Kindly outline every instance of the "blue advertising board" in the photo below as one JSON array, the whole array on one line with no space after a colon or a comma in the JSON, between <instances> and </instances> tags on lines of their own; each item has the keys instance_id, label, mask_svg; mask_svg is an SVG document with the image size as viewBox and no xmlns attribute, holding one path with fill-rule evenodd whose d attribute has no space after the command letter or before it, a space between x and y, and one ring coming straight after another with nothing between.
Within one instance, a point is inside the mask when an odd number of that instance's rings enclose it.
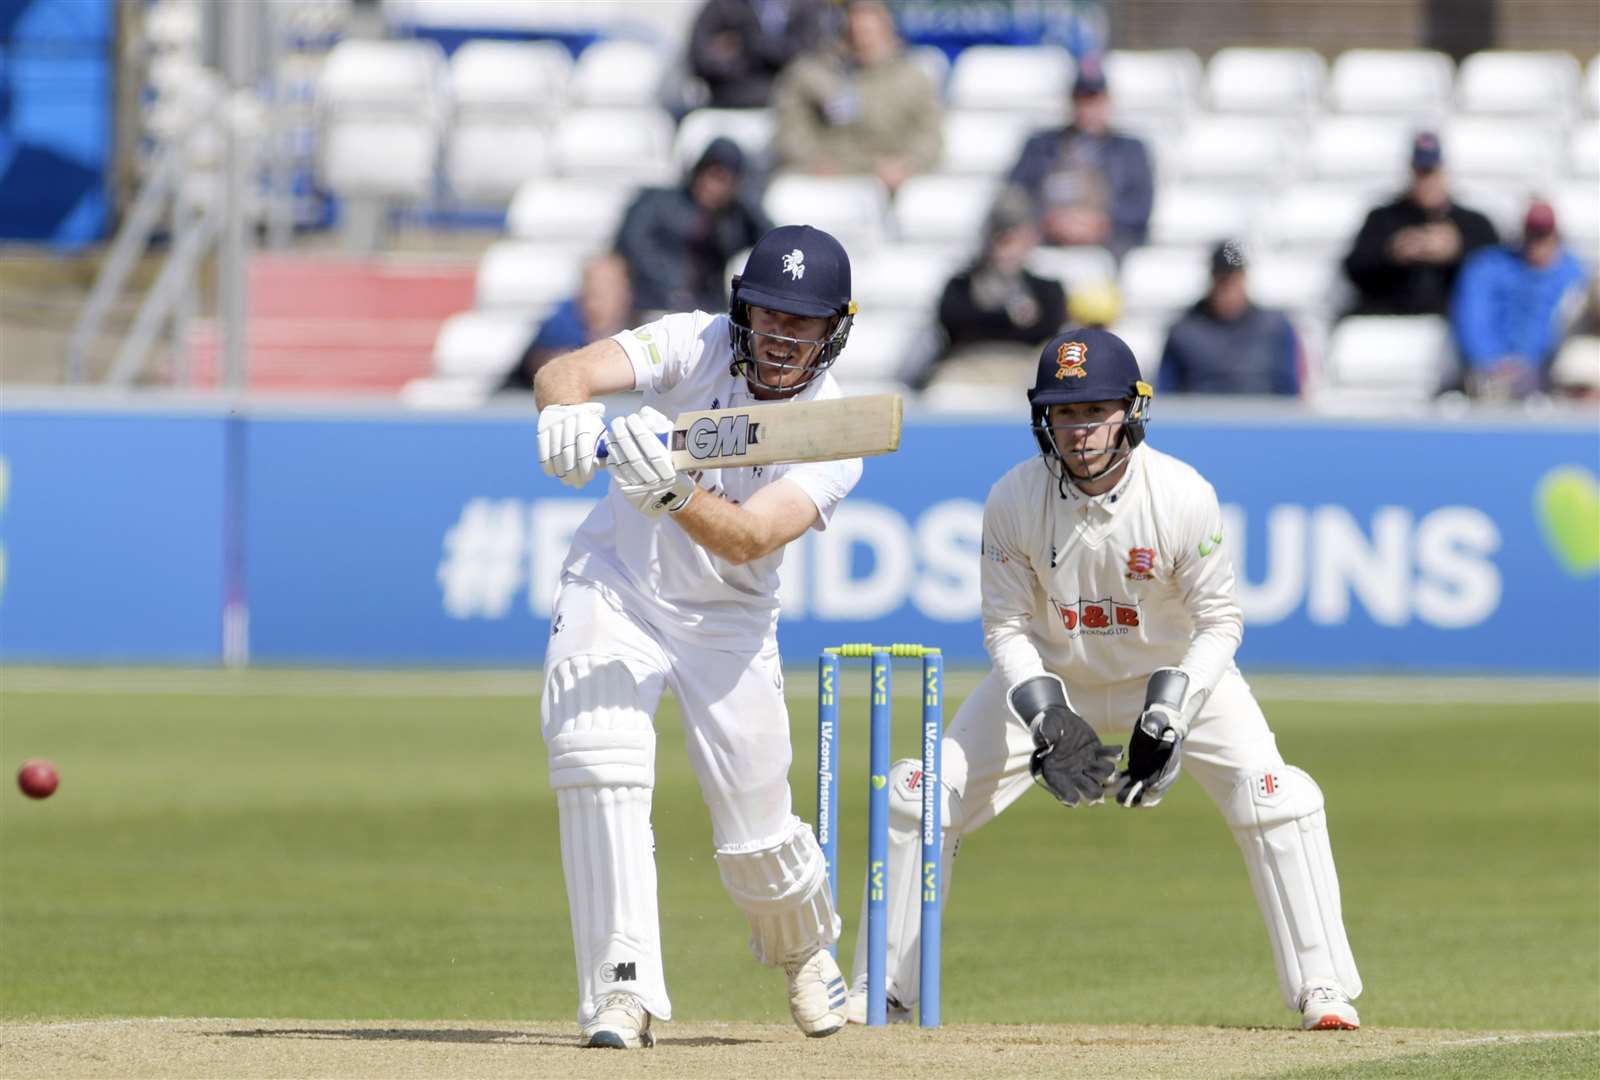
<instances>
[{"instance_id":1,"label":"blue advertising board","mask_svg":"<svg viewBox=\"0 0 1600 1080\"><path fill-rule=\"evenodd\" d=\"M532 413L256 412L241 417L77 415L18 411L0 413L0 536L7 567L0 581L0 658L219 660L221 612L231 599L248 605L249 658L267 664L537 664L543 655L553 595L569 540L606 481L575 493L538 472ZM1361 423L1262 415L1203 420L1171 408L1152 424L1151 443L1196 465L1218 489L1247 625L1239 662L1248 669L1600 674L1600 442L1592 425L1552 422ZM1034 448L1024 423L910 415L900 453L868 461L863 479L824 533L811 532L791 547L784 562L780 640L790 661L806 662L820 646L854 639L935 643L957 661L983 661L977 588L982 508L990 483Z\"/></svg>"},{"instance_id":2,"label":"blue advertising board","mask_svg":"<svg viewBox=\"0 0 1600 1080\"><path fill-rule=\"evenodd\" d=\"M7 660L145 661L215 663L221 660L226 557L225 490L228 421L213 415L8 411L0 414L0 658Z\"/></svg>"}]
</instances>

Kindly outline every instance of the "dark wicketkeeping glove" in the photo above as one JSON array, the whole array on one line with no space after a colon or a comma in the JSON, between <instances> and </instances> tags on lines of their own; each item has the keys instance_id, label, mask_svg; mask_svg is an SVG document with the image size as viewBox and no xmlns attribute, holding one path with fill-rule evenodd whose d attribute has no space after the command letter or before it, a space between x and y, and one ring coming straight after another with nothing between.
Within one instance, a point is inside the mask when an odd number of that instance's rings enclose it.
<instances>
[{"instance_id":1,"label":"dark wicketkeeping glove","mask_svg":"<svg viewBox=\"0 0 1600 1080\"><path fill-rule=\"evenodd\" d=\"M1188 685L1188 675L1177 668L1162 668L1153 673L1148 683L1145 705L1130 737L1128 768L1121 774L1116 800L1125 807L1154 807L1177 778L1181 767L1181 737L1177 730L1184 694Z\"/></svg>"},{"instance_id":2,"label":"dark wicketkeeping glove","mask_svg":"<svg viewBox=\"0 0 1600 1080\"><path fill-rule=\"evenodd\" d=\"M1011 688L1006 699L1014 714L1029 726L1035 748L1030 760L1030 772L1034 779L1066 806L1075 806L1081 800L1090 804L1103 802L1106 782L1114 775L1116 761L1121 755L1123 747L1103 745L1090 726L1070 708L1063 683L1056 676L1046 675L1026 680Z\"/></svg>"}]
</instances>

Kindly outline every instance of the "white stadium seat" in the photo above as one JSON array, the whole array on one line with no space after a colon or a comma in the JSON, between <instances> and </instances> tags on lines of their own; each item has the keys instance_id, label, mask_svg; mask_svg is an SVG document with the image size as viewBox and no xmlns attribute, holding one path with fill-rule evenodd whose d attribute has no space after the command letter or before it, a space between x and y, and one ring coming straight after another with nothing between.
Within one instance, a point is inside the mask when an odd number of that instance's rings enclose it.
<instances>
[{"instance_id":1,"label":"white stadium seat","mask_svg":"<svg viewBox=\"0 0 1600 1080\"><path fill-rule=\"evenodd\" d=\"M345 40L331 49L318 78L316 93L320 139L317 170L321 182L342 197L360 199L424 199L432 193L448 97L443 52L432 42Z\"/></svg>"},{"instance_id":2,"label":"white stadium seat","mask_svg":"<svg viewBox=\"0 0 1600 1080\"><path fill-rule=\"evenodd\" d=\"M1590 115L1600 115L1600 54L1590 59L1585 69L1582 94L1583 104Z\"/></svg>"},{"instance_id":3,"label":"white stadium seat","mask_svg":"<svg viewBox=\"0 0 1600 1080\"><path fill-rule=\"evenodd\" d=\"M1157 379L1167 336L1173 320L1169 318L1135 318L1122 318L1109 329L1123 340L1133 353L1142 374L1147 381L1153 382Z\"/></svg>"},{"instance_id":4,"label":"white stadium seat","mask_svg":"<svg viewBox=\"0 0 1600 1080\"><path fill-rule=\"evenodd\" d=\"M918 349L924 347L933 326L931 313L888 310L857 319L844 349L832 371L847 391L854 393L864 388L863 384L879 384L903 381Z\"/></svg>"},{"instance_id":5,"label":"white stadium seat","mask_svg":"<svg viewBox=\"0 0 1600 1080\"><path fill-rule=\"evenodd\" d=\"M459 118L447 137L445 151L446 177L450 190L459 198L503 203L511 199L524 182L553 172L553 156L543 124L486 118L470 120Z\"/></svg>"},{"instance_id":6,"label":"white stadium seat","mask_svg":"<svg viewBox=\"0 0 1600 1080\"><path fill-rule=\"evenodd\" d=\"M480 110L513 111L519 114L549 115L556 112L563 104L573 64L565 46L551 41L520 42L474 39L462 44L451 57L449 64L452 93L458 114Z\"/></svg>"},{"instance_id":7,"label":"white stadium seat","mask_svg":"<svg viewBox=\"0 0 1600 1080\"><path fill-rule=\"evenodd\" d=\"M1209 246L1225 239L1243 236L1250 230L1256 203L1237 189L1169 183L1157 187L1149 228L1149 242L1156 245L1177 246Z\"/></svg>"},{"instance_id":8,"label":"white stadium seat","mask_svg":"<svg viewBox=\"0 0 1600 1080\"><path fill-rule=\"evenodd\" d=\"M1203 71L1198 55L1190 49L1160 49L1156 50L1112 50L1105 56L1104 69L1109 89L1114 125L1124 123L1127 116L1152 114L1181 117L1191 114L1198 109Z\"/></svg>"},{"instance_id":9,"label":"white stadium seat","mask_svg":"<svg viewBox=\"0 0 1600 1080\"><path fill-rule=\"evenodd\" d=\"M1452 201L1487 215L1503 239L1519 236L1524 214L1535 187L1522 181L1477 180L1469 178L1457 178L1451 186Z\"/></svg>"},{"instance_id":10,"label":"white stadium seat","mask_svg":"<svg viewBox=\"0 0 1600 1080\"><path fill-rule=\"evenodd\" d=\"M948 106L953 109L980 109L1030 113L1053 121L1064 116L1075 65L1072 56L1065 48L1050 45L1030 46L974 45L966 48L958 55L952 66L946 92Z\"/></svg>"},{"instance_id":11,"label":"white stadium seat","mask_svg":"<svg viewBox=\"0 0 1600 1080\"><path fill-rule=\"evenodd\" d=\"M947 281L954 275L971 252L941 244L887 244L861 259L853 260L852 275L853 298L858 302L865 321L873 321L882 311L917 312L927 318L932 318Z\"/></svg>"},{"instance_id":12,"label":"white stadium seat","mask_svg":"<svg viewBox=\"0 0 1600 1080\"><path fill-rule=\"evenodd\" d=\"M964 176L922 175L907 178L895 196L892 213L896 234L903 241L940 241L964 243L975 248L983 240L983 225L1001 187L998 178Z\"/></svg>"},{"instance_id":13,"label":"white stadium seat","mask_svg":"<svg viewBox=\"0 0 1600 1080\"><path fill-rule=\"evenodd\" d=\"M572 109L562 114L557 123L554 136L558 169L563 175L585 179L608 178L646 184L670 183L677 178L672 158L673 125L670 116L659 108Z\"/></svg>"},{"instance_id":14,"label":"white stadium seat","mask_svg":"<svg viewBox=\"0 0 1600 1080\"><path fill-rule=\"evenodd\" d=\"M448 378L491 378L504 375L518 359L532 338L538 321L519 312L469 311L450 316L441 324L433 350L433 368L436 375Z\"/></svg>"},{"instance_id":15,"label":"white stadium seat","mask_svg":"<svg viewBox=\"0 0 1600 1080\"><path fill-rule=\"evenodd\" d=\"M531 241L555 241L596 246L609 246L621 222L624 212L636 193L636 186L625 182L604 183L584 180L544 178L527 182L518 189L507 214L507 231L512 238Z\"/></svg>"},{"instance_id":16,"label":"white stadium seat","mask_svg":"<svg viewBox=\"0 0 1600 1080\"><path fill-rule=\"evenodd\" d=\"M579 285L583 260L588 251L580 247L507 240L493 243L480 259L475 282L475 302L479 309L509 311L537 318L574 293Z\"/></svg>"},{"instance_id":17,"label":"white stadium seat","mask_svg":"<svg viewBox=\"0 0 1600 1080\"><path fill-rule=\"evenodd\" d=\"M1264 247L1270 248L1307 250L1337 257L1350 247L1369 211L1377 202L1367 188L1338 183L1305 183L1286 189L1266 209L1260 220L1259 236Z\"/></svg>"},{"instance_id":18,"label":"white stadium seat","mask_svg":"<svg viewBox=\"0 0 1600 1080\"><path fill-rule=\"evenodd\" d=\"M1317 253L1273 251L1268 250L1252 256L1247 273L1248 291L1254 301L1262 306L1278 308L1293 313L1325 314L1330 307L1339 271L1339 261Z\"/></svg>"},{"instance_id":19,"label":"white stadium seat","mask_svg":"<svg viewBox=\"0 0 1600 1080\"><path fill-rule=\"evenodd\" d=\"M942 125L943 132L940 171L944 173L1004 177L1018 161L1023 145L1030 135L1049 126L1053 122L1033 115L978 111L962 111L951 109L944 114Z\"/></svg>"},{"instance_id":20,"label":"white stadium seat","mask_svg":"<svg viewBox=\"0 0 1600 1080\"><path fill-rule=\"evenodd\" d=\"M939 95L943 97L950 73L951 63L943 49L933 45L908 47L907 54L910 59L927 74Z\"/></svg>"},{"instance_id":21,"label":"white stadium seat","mask_svg":"<svg viewBox=\"0 0 1600 1080\"><path fill-rule=\"evenodd\" d=\"M773 180L764 195L763 206L775 225L808 224L831 233L843 245L853 258L865 256L883 241L886 229L887 194L881 182L869 176L819 177L797 174L784 174Z\"/></svg>"},{"instance_id":22,"label":"white stadium seat","mask_svg":"<svg viewBox=\"0 0 1600 1080\"><path fill-rule=\"evenodd\" d=\"M1574 129L1568 141L1567 161L1569 176L1586 179L1592 182L1600 181L1600 121L1591 120Z\"/></svg>"},{"instance_id":23,"label":"white stadium seat","mask_svg":"<svg viewBox=\"0 0 1600 1080\"><path fill-rule=\"evenodd\" d=\"M1453 370L1456 355L1447 321L1440 316L1354 316L1341 320L1332 332L1324 365L1328 385L1340 389L1382 390L1401 399L1424 400L1435 395Z\"/></svg>"},{"instance_id":24,"label":"white stadium seat","mask_svg":"<svg viewBox=\"0 0 1600 1080\"><path fill-rule=\"evenodd\" d=\"M1176 178L1194 182L1239 184L1274 187L1281 185L1288 177L1291 164L1290 149L1281 125L1272 120L1240 115L1200 117L1186 124L1170 156L1163 155L1162 164Z\"/></svg>"},{"instance_id":25,"label":"white stadium seat","mask_svg":"<svg viewBox=\"0 0 1600 1080\"><path fill-rule=\"evenodd\" d=\"M574 68L571 83L572 98L577 104L587 107L644 107L657 104L662 83L667 70L667 59L660 49L641 41L613 39L593 42L580 54Z\"/></svg>"},{"instance_id":26,"label":"white stadium seat","mask_svg":"<svg viewBox=\"0 0 1600 1080\"><path fill-rule=\"evenodd\" d=\"M1121 265L1120 282L1123 306L1130 316L1174 316L1201 298L1209 286L1208 251L1200 247L1178 248L1142 247L1129 252Z\"/></svg>"},{"instance_id":27,"label":"white stadium seat","mask_svg":"<svg viewBox=\"0 0 1600 1080\"><path fill-rule=\"evenodd\" d=\"M1206 72L1207 95L1212 109L1221 112L1244 112L1303 115L1320 109L1326 78L1326 62L1314 50L1303 48L1228 47L1220 50L1211 58Z\"/></svg>"},{"instance_id":28,"label":"white stadium seat","mask_svg":"<svg viewBox=\"0 0 1600 1080\"><path fill-rule=\"evenodd\" d=\"M1465 113L1534 115L1544 119L1561 119L1570 115L1576 106L1580 71L1577 60L1565 52L1547 51L1490 50L1472 54L1462 61L1456 82L1457 108Z\"/></svg>"},{"instance_id":29,"label":"white stadium seat","mask_svg":"<svg viewBox=\"0 0 1600 1080\"><path fill-rule=\"evenodd\" d=\"M419 40L405 41L349 39L338 42L329 52L319 74L316 93L318 106L324 109L362 107L397 113L412 110L425 110L437 115L445 104L446 69L443 51L433 42Z\"/></svg>"},{"instance_id":30,"label":"white stadium seat","mask_svg":"<svg viewBox=\"0 0 1600 1080\"><path fill-rule=\"evenodd\" d=\"M775 118L772 110L763 108L735 109L700 108L687 113L679 123L675 139L674 158L680 170L687 171L716 137L726 137L738 145L746 157L747 167L758 167L769 153L775 127Z\"/></svg>"},{"instance_id":31,"label":"white stadium seat","mask_svg":"<svg viewBox=\"0 0 1600 1080\"><path fill-rule=\"evenodd\" d=\"M324 124L317 171L323 184L342 197L422 200L433 193L439 147L439 132L432 124L399 117L348 118Z\"/></svg>"},{"instance_id":32,"label":"white stadium seat","mask_svg":"<svg viewBox=\"0 0 1600 1080\"><path fill-rule=\"evenodd\" d=\"M1532 186L1544 185L1561 171L1562 148L1557 130L1530 118L1519 119L1458 116L1447 127L1441 136L1446 165L1457 178L1502 181L1516 181Z\"/></svg>"},{"instance_id":33,"label":"white stadium seat","mask_svg":"<svg viewBox=\"0 0 1600 1080\"><path fill-rule=\"evenodd\" d=\"M1070 291L1075 284L1099 282L1116 282L1118 274L1115 258L1105 249L1097 246L1070 246L1042 245L1031 251L1026 264L1028 270L1040 276L1059 281Z\"/></svg>"},{"instance_id":34,"label":"white stadium seat","mask_svg":"<svg viewBox=\"0 0 1600 1080\"><path fill-rule=\"evenodd\" d=\"M1449 111L1455 74L1454 62L1444 52L1422 49L1353 49L1338 55L1331 68L1329 94L1332 107L1342 113L1366 115L1381 114L1435 121Z\"/></svg>"},{"instance_id":35,"label":"white stadium seat","mask_svg":"<svg viewBox=\"0 0 1600 1080\"><path fill-rule=\"evenodd\" d=\"M1408 121L1397 117L1329 115L1322 118L1312 131L1304 163L1308 174L1316 179L1396 186L1405 180L1409 167L1411 143L1418 129Z\"/></svg>"},{"instance_id":36,"label":"white stadium seat","mask_svg":"<svg viewBox=\"0 0 1600 1080\"><path fill-rule=\"evenodd\" d=\"M1558 187L1550 197L1557 216L1557 224L1564 241L1585 263L1590 273L1600 272L1600 199L1592 181L1570 181Z\"/></svg>"}]
</instances>

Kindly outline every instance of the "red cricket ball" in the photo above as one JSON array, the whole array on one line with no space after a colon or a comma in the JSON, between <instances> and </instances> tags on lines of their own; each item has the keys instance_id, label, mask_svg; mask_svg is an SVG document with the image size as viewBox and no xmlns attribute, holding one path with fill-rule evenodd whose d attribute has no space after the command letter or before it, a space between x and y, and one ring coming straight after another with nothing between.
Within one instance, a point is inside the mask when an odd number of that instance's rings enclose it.
<instances>
[{"instance_id":1,"label":"red cricket ball","mask_svg":"<svg viewBox=\"0 0 1600 1080\"><path fill-rule=\"evenodd\" d=\"M53 764L44 759L32 759L25 762L18 773L17 779L18 785L22 792L30 798L43 799L51 795L57 788L59 781L59 775Z\"/></svg>"}]
</instances>

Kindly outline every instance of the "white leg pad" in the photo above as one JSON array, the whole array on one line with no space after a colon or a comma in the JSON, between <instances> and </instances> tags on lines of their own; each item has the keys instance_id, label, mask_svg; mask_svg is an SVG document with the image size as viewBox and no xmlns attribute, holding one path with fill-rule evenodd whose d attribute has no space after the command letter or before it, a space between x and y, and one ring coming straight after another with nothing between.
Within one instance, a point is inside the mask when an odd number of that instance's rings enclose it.
<instances>
[{"instance_id":1,"label":"white leg pad","mask_svg":"<svg viewBox=\"0 0 1600 1080\"><path fill-rule=\"evenodd\" d=\"M751 950L764 965L777 966L804 958L835 943L842 927L833 906L821 850L810 828L792 816L787 834L750 845L719 849L714 855L725 887L736 904L744 911L751 929Z\"/></svg>"},{"instance_id":2,"label":"white leg pad","mask_svg":"<svg viewBox=\"0 0 1600 1080\"><path fill-rule=\"evenodd\" d=\"M886 915L887 961L885 965L885 980L889 996L908 1008L920 999L921 862L922 762L905 758L892 765L889 780L889 845L886 890ZM941 786L941 811L944 823L941 848L941 904L949 894L960 836L959 828L950 824L959 820L957 794L947 785ZM868 901L864 888L856 939L851 982L852 990L865 994L868 965Z\"/></svg>"},{"instance_id":3,"label":"white leg pad","mask_svg":"<svg viewBox=\"0 0 1600 1080\"><path fill-rule=\"evenodd\" d=\"M542 712L552 784L559 808L562 855L579 985L578 1023L591 1022L605 994L621 990L636 994L650 1014L666 1021L672 1015L662 968L651 812L655 739L650 715L639 706L637 685L623 663L583 655L563 661L547 674Z\"/></svg>"},{"instance_id":4,"label":"white leg pad","mask_svg":"<svg viewBox=\"0 0 1600 1080\"><path fill-rule=\"evenodd\" d=\"M1310 776L1292 765L1248 775L1237 783L1224 802L1223 813L1243 854L1251 882L1271 940L1283 999L1290 1009L1299 1009L1299 993L1309 984L1334 981L1353 999L1363 987L1346 935L1342 917L1339 886L1332 855L1322 793Z\"/></svg>"}]
</instances>

